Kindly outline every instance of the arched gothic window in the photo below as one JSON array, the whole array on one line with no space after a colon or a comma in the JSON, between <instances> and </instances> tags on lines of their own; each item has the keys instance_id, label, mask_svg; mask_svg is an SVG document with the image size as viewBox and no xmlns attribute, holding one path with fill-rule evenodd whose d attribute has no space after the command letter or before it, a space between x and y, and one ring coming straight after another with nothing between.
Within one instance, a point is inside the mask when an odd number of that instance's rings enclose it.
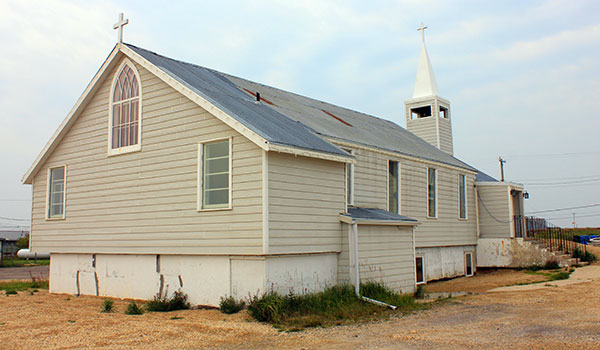
<instances>
[{"instance_id":1,"label":"arched gothic window","mask_svg":"<svg viewBox=\"0 0 600 350\"><path fill-rule=\"evenodd\" d=\"M118 76L114 85L112 101L111 142L111 149L119 149L125 147L139 145L140 103L139 83L136 74L128 64L124 64Z\"/></svg>"}]
</instances>

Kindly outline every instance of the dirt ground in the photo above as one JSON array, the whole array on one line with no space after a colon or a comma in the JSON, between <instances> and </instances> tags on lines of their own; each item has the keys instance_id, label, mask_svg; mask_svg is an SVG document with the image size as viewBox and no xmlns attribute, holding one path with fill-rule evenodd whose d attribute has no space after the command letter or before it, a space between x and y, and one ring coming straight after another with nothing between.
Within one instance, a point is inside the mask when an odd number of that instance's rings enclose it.
<instances>
[{"instance_id":1,"label":"dirt ground","mask_svg":"<svg viewBox=\"0 0 600 350\"><path fill-rule=\"evenodd\" d=\"M501 349L600 349L600 274L591 282L531 291L483 293L487 290L524 274L506 269L463 279L457 279L434 284L427 287L439 291L458 290L462 280L462 287L481 294L455 298L431 309L374 323L313 329L295 333L280 332L268 325L252 321L245 312L234 315L225 315L216 310L189 310L166 313L149 313L139 316L124 315L127 301L115 300L115 312L108 314L99 312L104 298L86 296L50 295L45 291L35 293L21 292L17 295L0 295L0 349L203 349L208 348L231 349Z\"/></svg>"},{"instance_id":2,"label":"dirt ground","mask_svg":"<svg viewBox=\"0 0 600 350\"><path fill-rule=\"evenodd\" d=\"M428 283L425 287L427 291L436 293L443 292L461 292L481 293L494 288L511 285L539 282L543 281L547 278L542 275L527 274L522 271L518 271L510 269L479 269L475 277L461 277L443 281Z\"/></svg>"}]
</instances>

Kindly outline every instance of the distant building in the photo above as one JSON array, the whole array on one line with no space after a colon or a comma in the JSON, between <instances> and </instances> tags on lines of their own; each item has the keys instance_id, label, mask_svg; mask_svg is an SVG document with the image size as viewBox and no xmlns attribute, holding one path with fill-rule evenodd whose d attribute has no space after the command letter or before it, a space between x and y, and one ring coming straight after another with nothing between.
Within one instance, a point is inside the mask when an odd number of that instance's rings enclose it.
<instances>
[{"instance_id":1,"label":"distant building","mask_svg":"<svg viewBox=\"0 0 600 350\"><path fill-rule=\"evenodd\" d=\"M3 257L11 257L16 256L16 254L19 249L17 246L17 242L20 238L25 237L30 233L25 230L7 230L1 231L0 229L0 241L4 241L0 245L1 245L1 249Z\"/></svg>"}]
</instances>

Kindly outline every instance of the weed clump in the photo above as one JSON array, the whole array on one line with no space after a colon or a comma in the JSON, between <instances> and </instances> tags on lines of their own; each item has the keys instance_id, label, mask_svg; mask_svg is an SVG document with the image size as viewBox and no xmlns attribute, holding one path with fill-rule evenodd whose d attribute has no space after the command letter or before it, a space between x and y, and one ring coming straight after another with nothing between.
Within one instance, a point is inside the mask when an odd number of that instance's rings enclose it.
<instances>
[{"instance_id":1,"label":"weed clump","mask_svg":"<svg viewBox=\"0 0 600 350\"><path fill-rule=\"evenodd\" d=\"M251 298L248 307L248 311L253 318L259 321L272 323L276 326L291 331L300 330L307 327L327 326L359 321L375 319L389 316L393 311L383 307L369 303L357 297L352 286L346 285L337 285L329 288L321 292L298 295L291 293L285 296L273 292ZM397 312L404 312L427 307L416 303L413 295L396 293L380 283L368 282L361 286L361 295L373 299L398 306Z\"/></svg>"},{"instance_id":2,"label":"weed clump","mask_svg":"<svg viewBox=\"0 0 600 350\"><path fill-rule=\"evenodd\" d=\"M543 265L535 264L524 267L525 270L531 271L550 270L554 270L559 269L561 268L558 261L554 259L550 259Z\"/></svg>"},{"instance_id":3,"label":"weed clump","mask_svg":"<svg viewBox=\"0 0 600 350\"><path fill-rule=\"evenodd\" d=\"M424 285L423 284L419 284L421 285L418 285L414 294L414 297L417 299L422 299L424 298L426 293L426 289Z\"/></svg>"},{"instance_id":4,"label":"weed clump","mask_svg":"<svg viewBox=\"0 0 600 350\"><path fill-rule=\"evenodd\" d=\"M572 258L577 258L584 262L588 262L591 263L597 261L598 257L593 253L588 251L584 251L579 248L576 248L573 253Z\"/></svg>"},{"instance_id":5,"label":"weed clump","mask_svg":"<svg viewBox=\"0 0 600 350\"><path fill-rule=\"evenodd\" d=\"M234 314L242 310L245 306L245 302L242 300L237 301L233 296L228 296L230 297L221 297L220 300L219 307L221 311L222 312L226 314Z\"/></svg>"},{"instance_id":6,"label":"weed clump","mask_svg":"<svg viewBox=\"0 0 600 350\"><path fill-rule=\"evenodd\" d=\"M190 308L190 304L188 301L188 295L179 290L174 292L171 298L168 297L166 292L163 296L161 293L157 293L153 299L146 304L146 310L153 312L165 312L177 310L188 309Z\"/></svg>"},{"instance_id":7,"label":"weed clump","mask_svg":"<svg viewBox=\"0 0 600 350\"><path fill-rule=\"evenodd\" d=\"M103 303L102 310L101 312L105 313L109 313L112 312L114 303L112 299L105 299Z\"/></svg>"},{"instance_id":8,"label":"weed clump","mask_svg":"<svg viewBox=\"0 0 600 350\"><path fill-rule=\"evenodd\" d=\"M144 313L143 309L138 306L134 301L130 301L132 302L129 304L128 304L125 314L130 315L140 315Z\"/></svg>"}]
</instances>

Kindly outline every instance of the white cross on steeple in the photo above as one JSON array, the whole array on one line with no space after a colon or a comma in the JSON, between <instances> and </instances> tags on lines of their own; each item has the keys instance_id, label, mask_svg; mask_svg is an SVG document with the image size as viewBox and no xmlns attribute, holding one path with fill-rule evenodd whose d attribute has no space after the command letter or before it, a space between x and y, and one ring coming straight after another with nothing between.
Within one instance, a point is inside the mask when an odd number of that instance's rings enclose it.
<instances>
[{"instance_id":1,"label":"white cross on steeple","mask_svg":"<svg viewBox=\"0 0 600 350\"><path fill-rule=\"evenodd\" d=\"M421 31L422 37L422 41L424 44L424 35L425 29L428 29L428 27L424 26L424 25L421 21L421 27L417 29L417 31Z\"/></svg>"},{"instance_id":2,"label":"white cross on steeple","mask_svg":"<svg viewBox=\"0 0 600 350\"><path fill-rule=\"evenodd\" d=\"M129 23L128 19L123 19L124 15L123 13L120 13L119 17L118 22L114 24L113 29L118 29L118 43L122 43L123 37L123 27Z\"/></svg>"}]
</instances>

